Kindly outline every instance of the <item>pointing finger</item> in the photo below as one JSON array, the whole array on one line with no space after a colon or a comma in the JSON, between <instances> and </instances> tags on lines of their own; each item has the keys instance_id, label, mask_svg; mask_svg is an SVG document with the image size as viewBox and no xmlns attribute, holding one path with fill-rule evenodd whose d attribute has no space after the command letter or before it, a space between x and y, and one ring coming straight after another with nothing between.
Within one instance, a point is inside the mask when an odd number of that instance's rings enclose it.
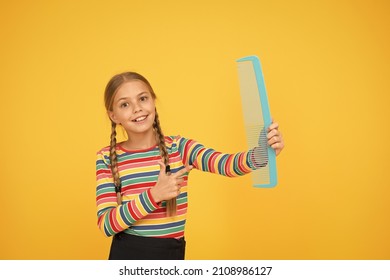
<instances>
[{"instance_id":1,"label":"pointing finger","mask_svg":"<svg viewBox=\"0 0 390 280\"><path fill-rule=\"evenodd\" d=\"M179 171L175 173L175 177L177 177L175 178L183 176L185 173L190 172L193 168L193 166L191 165L187 165L189 166L186 166L182 169Z\"/></svg>"}]
</instances>

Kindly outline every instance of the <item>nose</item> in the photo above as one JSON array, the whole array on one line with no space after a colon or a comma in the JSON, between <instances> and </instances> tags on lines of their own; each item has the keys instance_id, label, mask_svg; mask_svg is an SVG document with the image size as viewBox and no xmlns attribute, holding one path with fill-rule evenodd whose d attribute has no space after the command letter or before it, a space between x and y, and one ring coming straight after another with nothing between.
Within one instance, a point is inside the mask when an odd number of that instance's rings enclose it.
<instances>
[{"instance_id":1,"label":"nose","mask_svg":"<svg viewBox=\"0 0 390 280\"><path fill-rule=\"evenodd\" d=\"M140 106L139 102L135 102L133 109L134 114L135 113L139 113L138 112L142 111L141 104Z\"/></svg>"}]
</instances>

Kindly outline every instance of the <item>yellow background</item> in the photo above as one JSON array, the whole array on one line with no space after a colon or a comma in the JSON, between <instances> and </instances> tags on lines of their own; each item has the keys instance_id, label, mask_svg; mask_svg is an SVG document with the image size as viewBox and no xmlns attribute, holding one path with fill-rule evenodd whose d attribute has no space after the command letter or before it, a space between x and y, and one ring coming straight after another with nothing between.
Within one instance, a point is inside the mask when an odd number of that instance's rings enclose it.
<instances>
[{"instance_id":1,"label":"yellow background","mask_svg":"<svg viewBox=\"0 0 390 280\"><path fill-rule=\"evenodd\" d=\"M109 143L110 125L104 111L103 90L111 75L127 70L139 71L150 80L159 98L157 102L163 129L167 135L181 134L223 152L237 152L246 149L235 59L254 54L261 58L273 118L278 121L287 146L278 159L279 185L273 189L256 189L250 186L250 176L234 179L193 171L190 178L190 204L186 231L188 259L390 259L389 119L390 7L387 1L251 1L247 0L235 1L37 1L0 1L0 53L1 187L0 202L1 208L0 259L107 259L110 239L103 237L96 225L95 190L95 152Z\"/></svg>"}]
</instances>

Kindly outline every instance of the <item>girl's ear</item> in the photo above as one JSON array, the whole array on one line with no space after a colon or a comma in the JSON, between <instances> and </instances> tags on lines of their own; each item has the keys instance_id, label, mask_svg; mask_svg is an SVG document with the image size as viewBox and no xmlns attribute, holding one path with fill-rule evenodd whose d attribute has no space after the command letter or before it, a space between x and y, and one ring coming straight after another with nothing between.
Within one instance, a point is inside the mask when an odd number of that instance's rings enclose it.
<instances>
[{"instance_id":1,"label":"girl's ear","mask_svg":"<svg viewBox=\"0 0 390 280\"><path fill-rule=\"evenodd\" d=\"M119 124L120 124L117 120L115 115L113 111L107 111L107 113L109 117L114 123Z\"/></svg>"}]
</instances>

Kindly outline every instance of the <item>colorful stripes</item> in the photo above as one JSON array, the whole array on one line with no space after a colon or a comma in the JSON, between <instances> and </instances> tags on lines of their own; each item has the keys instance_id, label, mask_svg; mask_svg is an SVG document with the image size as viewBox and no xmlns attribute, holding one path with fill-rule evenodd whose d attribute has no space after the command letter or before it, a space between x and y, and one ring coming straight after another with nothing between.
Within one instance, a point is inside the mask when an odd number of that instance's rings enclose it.
<instances>
[{"instance_id":1,"label":"colorful stripes","mask_svg":"<svg viewBox=\"0 0 390 280\"><path fill-rule=\"evenodd\" d=\"M165 238L171 237L179 238L184 236L188 200L187 193L188 176L184 177L183 187L177 201L178 208L176 217L166 217L165 201L158 206L153 200L150 191L157 181L160 168L157 162L161 157L157 146L146 150L138 151L128 151L117 145L118 167L122 185L122 194L123 204L118 206L116 200L116 195L110 168L109 147L104 148L97 153L96 168L96 197L98 224L101 231L108 237L122 231L131 234L143 236ZM186 165L191 164L197 169L231 177L243 175L256 168L250 156L252 151L233 154L224 154L208 148L193 140L179 137L166 137L166 144L168 151L172 173L177 172Z\"/></svg>"}]
</instances>

